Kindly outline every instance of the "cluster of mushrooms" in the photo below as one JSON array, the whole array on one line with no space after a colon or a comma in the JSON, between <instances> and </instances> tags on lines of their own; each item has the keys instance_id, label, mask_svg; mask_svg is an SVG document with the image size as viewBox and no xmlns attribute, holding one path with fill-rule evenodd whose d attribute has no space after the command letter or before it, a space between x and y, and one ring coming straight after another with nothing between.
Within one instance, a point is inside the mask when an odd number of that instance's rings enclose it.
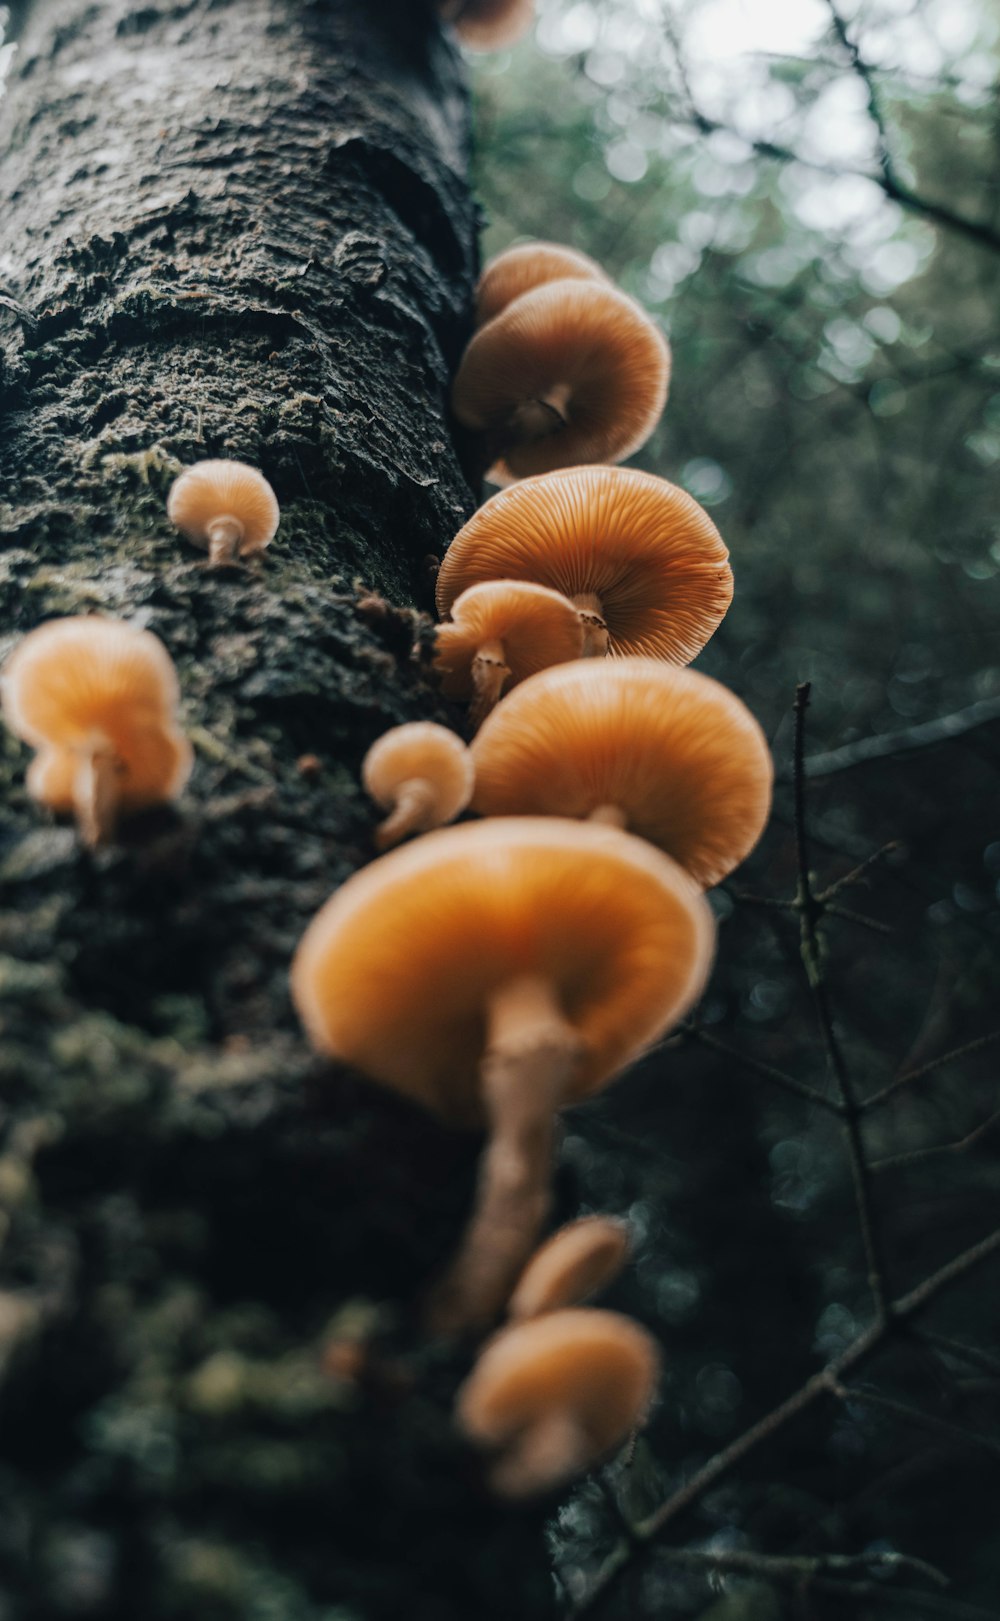
<instances>
[{"instance_id":1,"label":"cluster of mushrooms","mask_svg":"<svg viewBox=\"0 0 1000 1621\"><path fill-rule=\"evenodd\" d=\"M458 1398L459 1423L490 1454L494 1491L517 1497L557 1484L601 1458L642 1422L655 1388L658 1354L648 1333L619 1314L580 1307L595 1286L592 1263L607 1243L607 1217L573 1225L530 1259L547 1216L557 1114L595 1093L680 1020L702 992L714 950L714 924L704 893L743 860L762 833L770 807L773 763L762 731L743 703L718 683L685 667L717 628L733 596L727 550L712 521L689 495L661 478L615 465L650 434L664 405L669 357L660 335L630 371L628 346L573 345L563 328L579 287L630 305L583 256L547 243L507 251L485 268L478 292L479 325L454 382L454 414L481 429L499 490L456 535L440 568L435 664L446 696L470 701L470 746L450 729L421 721L391 730L374 743L361 768L366 789L387 814L374 835L383 856L344 883L309 926L292 963L292 994L313 1046L460 1127L487 1128L474 1211L461 1245L425 1306L429 1329L440 1336L482 1335L509 1319L487 1342ZM536 364L526 364L528 329L549 346ZM615 397L616 410L597 432L602 391ZM467 808L483 820L444 827ZM660 362L651 388L652 348Z\"/></svg>"},{"instance_id":2,"label":"cluster of mushrooms","mask_svg":"<svg viewBox=\"0 0 1000 1621\"><path fill-rule=\"evenodd\" d=\"M665 406L671 356L659 329L588 257L565 247L536 242L506 251L486 266L477 289L476 328L453 385L453 414L480 435L489 479L502 487L455 536L438 574L435 664L445 696L469 702L470 746L452 729L419 721L379 737L362 763L363 785L386 814L373 836L382 856L348 880L311 921L291 964L291 994L313 1046L459 1127L487 1130L472 1221L425 1307L429 1331L443 1337L491 1333L457 1399L458 1423L490 1455L489 1480L496 1493L517 1498L557 1485L607 1455L645 1420L660 1364L652 1336L626 1317L580 1304L613 1278L628 1255L625 1227L598 1215L567 1226L532 1255L546 1220L558 1111L597 1093L683 1017L701 993L713 958L714 924L704 893L748 855L768 819L773 769L764 734L743 704L718 683L687 668L726 614L733 592L727 549L708 514L667 480L615 465L644 444ZM110 842L122 817L181 795L193 756L177 725L178 681L167 651L153 634L122 621L83 617L47 622L24 638L3 669L0 697L7 726L37 751L26 778L30 796L56 813L73 815L88 846ZM273 540L280 516L272 488L255 468L211 460L185 469L169 491L168 517L215 569L242 567ZM533 0L434 0L473 49L508 43L531 23ZM468 809L482 820L445 826Z\"/></svg>"}]
</instances>

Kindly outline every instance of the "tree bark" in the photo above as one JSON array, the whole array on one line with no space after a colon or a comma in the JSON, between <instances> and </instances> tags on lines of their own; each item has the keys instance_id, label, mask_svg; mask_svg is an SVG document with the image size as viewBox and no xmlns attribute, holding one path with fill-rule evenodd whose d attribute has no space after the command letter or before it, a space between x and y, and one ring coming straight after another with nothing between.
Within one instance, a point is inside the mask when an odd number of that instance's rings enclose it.
<instances>
[{"instance_id":1,"label":"tree bark","mask_svg":"<svg viewBox=\"0 0 1000 1621\"><path fill-rule=\"evenodd\" d=\"M138 9L119 0L40 0L29 10L0 114L0 654L43 618L94 611L133 619L159 634L177 662L197 767L181 808L132 822L116 847L91 855L70 829L49 826L24 793L27 751L5 734L0 755L0 1067L4 1076L0 1176L0 1430L0 1581L11 1617L281 1617L283 1621L541 1616L551 1613L539 1511L503 1509L483 1492L478 1464L451 1430L450 1399L462 1367L420 1344L409 1308L459 1233L477 1147L309 1056L287 998L287 964L306 923L334 887L371 855L376 814L357 783L360 756L386 727L411 718L448 718L428 677L430 566L473 505L446 421L447 383L469 329L477 215L466 184L467 101L459 62L427 9L411 0L161 0ZM211 574L165 522L165 493L179 466L218 455L261 466L283 506L279 535L259 567ZM389 1363L353 1380L323 1349L361 1320L377 1324Z\"/></svg>"}]
</instances>

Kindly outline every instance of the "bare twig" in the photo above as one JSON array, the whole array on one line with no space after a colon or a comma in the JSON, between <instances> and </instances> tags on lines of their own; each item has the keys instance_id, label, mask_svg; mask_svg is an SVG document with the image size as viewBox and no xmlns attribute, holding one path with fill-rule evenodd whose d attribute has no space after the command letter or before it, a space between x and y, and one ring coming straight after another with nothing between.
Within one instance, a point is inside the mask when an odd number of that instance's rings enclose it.
<instances>
[{"instance_id":1,"label":"bare twig","mask_svg":"<svg viewBox=\"0 0 1000 1621\"><path fill-rule=\"evenodd\" d=\"M877 1323L884 1320L887 1309L885 1271L873 1215L871 1179L861 1136L859 1106L836 1032L828 992L817 926L823 909L812 892L805 804L805 719L810 697L810 683L801 683L796 691L793 769L795 831L798 868L797 904L800 912L800 951L813 999L828 1066L842 1106L842 1116L869 1282Z\"/></svg>"},{"instance_id":2,"label":"bare twig","mask_svg":"<svg viewBox=\"0 0 1000 1621\"><path fill-rule=\"evenodd\" d=\"M893 757L950 741L984 725L1000 720L1000 698L987 698L972 704L961 710L903 729L859 740L835 749L810 756L805 763L805 775L810 779L829 776L878 760Z\"/></svg>"},{"instance_id":3,"label":"bare twig","mask_svg":"<svg viewBox=\"0 0 1000 1621\"><path fill-rule=\"evenodd\" d=\"M922 1560L895 1552L873 1552L854 1555L821 1554L817 1555L775 1556L740 1550L661 1549L658 1554L674 1566L712 1573L729 1573L756 1577L780 1586L787 1585L807 1590L818 1577L880 1574L884 1577L900 1573L922 1578L941 1589L949 1587L949 1579L942 1571Z\"/></svg>"},{"instance_id":4,"label":"bare twig","mask_svg":"<svg viewBox=\"0 0 1000 1621\"><path fill-rule=\"evenodd\" d=\"M913 1336L927 1346L956 1360L962 1361L995 1377L1000 1377L1000 1358L951 1338L926 1329L913 1329Z\"/></svg>"},{"instance_id":5,"label":"bare twig","mask_svg":"<svg viewBox=\"0 0 1000 1621\"><path fill-rule=\"evenodd\" d=\"M582 1615L593 1614L621 1577L622 1573L681 1516L721 1479L727 1476L753 1451L824 1397L831 1395L844 1376L861 1366L890 1336L926 1308L945 1289L1000 1252L1000 1227L979 1242L958 1254L905 1295L896 1299L883 1319L874 1323L787 1399L705 1463L651 1515L633 1527L631 1543L617 1547L570 1614L575 1621Z\"/></svg>"},{"instance_id":6,"label":"bare twig","mask_svg":"<svg viewBox=\"0 0 1000 1621\"><path fill-rule=\"evenodd\" d=\"M807 1101L830 1112L842 1114L842 1107L838 1099L831 1098L790 1074L727 1045L693 1022L689 1021L680 1026L675 1033L684 1035L762 1078Z\"/></svg>"},{"instance_id":7,"label":"bare twig","mask_svg":"<svg viewBox=\"0 0 1000 1621\"><path fill-rule=\"evenodd\" d=\"M924 1162L929 1159L950 1154L960 1154L972 1147L1000 1123L1000 1109L997 1109L987 1118L961 1138L947 1143L935 1145L887 1157L873 1162L870 1167L873 1172L907 1168Z\"/></svg>"},{"instance_id":8,"label":"bare twig","mask_svg":"<svg viewBox=\"0 0 1000 1621\"><path fill-rule=\"evenodd\" d=\"M845 1403L855 1402L889 1414L907 1423L921 1428L959 1446L983 1451L1000 1461L1000 1442L897 1400L866 1388L845 1386L838 1380L830 1384L831 1393Z\"/></svg>"},{"instance_id":9,"label":"bare twig","mask_svg":"<svg viewBox=\"0 0 1000 1621\"><path fill-rule=\"evenodd\" d=\"M882 1105L899 1091L950 1063L982 1050L1000 1040L1000 1030L995 1030L936 1057L917 1068L897 1077L883 1088L862 1101L859 1106L863 1113Z\"/></svg>"}]
</instances>

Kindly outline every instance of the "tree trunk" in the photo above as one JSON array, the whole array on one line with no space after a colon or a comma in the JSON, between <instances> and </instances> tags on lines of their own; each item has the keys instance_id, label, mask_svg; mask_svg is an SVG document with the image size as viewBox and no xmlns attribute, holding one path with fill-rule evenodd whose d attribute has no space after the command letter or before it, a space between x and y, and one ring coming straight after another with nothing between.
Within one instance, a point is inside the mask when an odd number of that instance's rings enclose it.
<instances>
[{"instance_id":1,"label":"tree trunk","mask_svg":"<svg viewBox=\"0 0 1000 1621\"><path fill-rule=\"evenodd\" d=\"M198 766L180 809L129 824L118 846L91 855L68 828L48 826L23 789L27 750L2 738L0 1037L5 1139L0 1165L0 1432L0 1565L11 1617L214 1618L530 1618L551 1612L540 1512L502 1509L482 1491L477 1462L452 1431L450 1402L462 1363L421 1345L409 1308L458 1235L477 1149L399 1103L310 1059L288 1001L287 964L306 923L338 882L371 856L375 814L357 784L362 753L392 723L445 717L427 671L430 564L472 507L446 421L447 382L468 331L477 221L466 183L467 103L458 58L417 0L158 0L37 0L25 22L0 131L0 571L5 651L41 618L97 611L151 627L176 658ZM211 574L165 522L164 495L179 466L219 455L261 466L283 506L279 535L259 568ZM358 1379L329 1340L374 1319L391 1363Z\"/></svg>"}]
</instances>

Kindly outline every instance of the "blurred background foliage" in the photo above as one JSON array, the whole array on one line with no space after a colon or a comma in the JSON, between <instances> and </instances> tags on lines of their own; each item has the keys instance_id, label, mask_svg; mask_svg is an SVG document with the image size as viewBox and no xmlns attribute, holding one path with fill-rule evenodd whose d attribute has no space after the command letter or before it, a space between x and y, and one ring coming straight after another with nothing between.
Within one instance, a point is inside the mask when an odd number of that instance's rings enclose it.
<instances>
[{"instance_id":1,"label":"blurred background foliage","mask_svg":"<svg viewBox=\"0 0 1000 1621\"><path fill-rule=\"evenodd\" d=\"M553 1528L563 1595L578 1599L631 1518L641 1517L866 1326L872 1310L841 1122L768 1080L754 1064L771 1065L824 1092L831 1087L799 947L796 858L789 780L795 683L812 682L806 752L817 757L806 797L811 863L820 890L890 841L896 844L836 901L868 921L827 914L820 926L837 1036L859 1097L931 1064L861 1121L889 1290L896 1296L988 1230L1000 1204L998 1046L990 1039L938 1067L939 1056L994 1034L998 1018L1000 831L1000 194L1000 12L986 0L616 0L539 0L536 33L515 50L477 63L477 184L487 212L486 255L532 235L570 243L594 256L665 325L674 350L674 381L663 425L637 461L684 486L710 510L733 552L734 609L698 663L747 700L771 736L780 779L772 827L755 857L714 899L721 925L719 963L695 1030L676 1040L569 1126L564 1173L583 1205L628 1213L641 1238L636 1268L613 1302L651 1323L664 1345L666 1372L660 1409L636 1455L578 1493ZM926 1325L987 1352L987 1367L900 1335L862 1371L857 1401L828 1400L725 1476L608 1597L601 1614L764 1621L780 1616L999 1616L1000 1292L995 1259L980 1278L941 1296ZM681 1567L670 1544L714 1552L921 1554L953 1579L950 1589L901 1571L805 1583ZM943 741L918 729L945 714L959 717ZM907 1418L872 1401L878 1393L913 1409Z\"/></svg>"}]
</instances>

